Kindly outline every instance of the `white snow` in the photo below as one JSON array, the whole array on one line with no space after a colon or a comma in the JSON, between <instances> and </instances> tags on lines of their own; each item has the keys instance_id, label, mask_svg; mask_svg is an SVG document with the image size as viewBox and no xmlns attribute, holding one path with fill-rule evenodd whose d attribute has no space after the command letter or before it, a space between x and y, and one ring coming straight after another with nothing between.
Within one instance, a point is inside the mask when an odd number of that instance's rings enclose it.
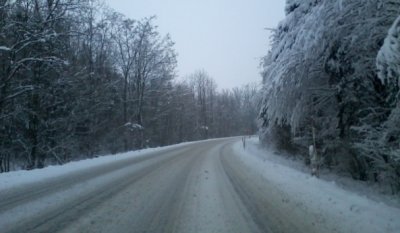
<instances>
[{"instance_id":1,"label":"white snow","mask_svg":"<svg viewBox=\"0 0 400 233\"><path fill-rule=\"evenodd\" d=\"M174 145L167 146L155 148L151 148L112 155L108 155L95 158L71 162L63 165L49 166L42 169L39 169L27 171L26 170L14 171L6 173L0 173L0 191L17 187L37 182L41 182L45 179L53 178L58 177L75 172L76 171L81 171L90 168L96 167L118 161L126 160L131 159L137 157L137 158L147 156L155 152L177 148L196 143L199 141L193 141L191 142L186 142ZM210 139L205 141L210 141L224 139L220 138L218 139Z\"/></svg>"},{"instance_id":2,"label":"white snow","mask_svg":"<svg viewBox=\"0 0 400 233\"><path fill-rule=\"evenodd\" d=\"M22 221L44 213L47 211L55 211L61 208L65 202L71 204L80 198L84 198L91 195L98 190L98 187L104 187L115 184L116 182L121 181L121 177L127 177L136 174L142 170L174 155L180 151L184 151L188 150L186 146L197 143L199 141L193 141L170 146L147 149L114 155L105 156L101 157L73 162L60 166L53 166L42 169L27 171L18 171L0 174L0 193L8 193L14 189L47 181L59 177L61 179L66 175L88 170L90 168L100 168L100 166L117 162L132 161L131 159L149 156L154 153L161 154L161 156L152 157L151 159L145 160L131 166L124 167L92 178L88 181L79 182L65 189L34 199L29 202L12 208L4 212L0 212L0 224L1 232L6 232L11 229ZM207 141L225 140L224 139L211 139Z\"/></svg>"},{"instance_id":3,"label":"white snow","mask_svg":"<svg viewBox=\"0 0 400 233\"><path fill-rule=\"evenodd\" d=\"M178 148L195 142L187 142L179 144L163 147L156 148L152 148L129 152L112 155L103 156L91 159L87 159L79 161L71 162L60 166L60 165L46 167L42 169L38 169L29 171L24 170L5 173L0 173L0 191L21 186L32 183L39 182L43 181L44 179L53 178L65 175L73 172L87 169L118 161L130 159L137 157L144 157L156 152L168 149Z\"/></svg>"},{"instance_id":4,"label":"white snow","mask_svg":"<svg viewBox=\"0 0 400 233\"><path fill-rule=\"evenodd\" d=\"M1 50L6 51L10 51L11 49L5 46L0 46L0 52Z\"/></svg>"},{"instance_id":5,"label":"white snow","mask_svg":"<svg viewBox=\"0 0 400 233\"><path fill-rule=\"evenodd\" d=\"M400 232L400 209L388 205L384 203L375 201L357 193L345 190L340 187L334 182L327 181L313 177L307 172L301 171L302 167L299 163L296 168L295 162L286 161L278 156L274 155L274 152L259 148L259 143L257 138L249 139L245 150L242 146L240 141L234 145L235 153L238 157L248 168L261 175L262 179L279 192L284 194L288 200L288 204L292 206L293 211L303 208L304 215L314 216L322 226L337 230L337 232L362 232L366 233L387 232ZM287 163L293 164L289 167Z\"/></svg>"},{"instance_id":6,"label":"white snow","mask_svg":"<svg viewBox=\"0 0 400 233\"><path fill-rule=\"evenodd\" d=\"M124 125L124 126L128 128L129 128L129 130L133 131L138 130L142 130L145 128L141 125L136 123L133 123L129 122Z\"/></svg>"},{"instance_id":7,"label":"white snow","mask_svg":"<svg viewBox=\"0 0 400 233\"><path fill-rule=\"evenodd\" d=\"M390 85L400 85L400 79L397 77L400 73L400 63L399 65L400 57L400 41L399 37L400 33L400 16L395 21L393 25L390 29L382 47L381 48L378 54L376 63L378 71L378 77L382 82L383 84Z\"/></svg>"},{"instance_id":8,"label":"white snow","mask_svg":"<svg viewBox=\"0 0 400 233\"><path fill-rule=\"evenodd\" d=\"M340 11L343 10L343 0L338 0L338 7Z\"/></svg>"},{"instance_id":9,"label":"white snow","mask_svg":"<svg viewBox=\"0 0 400 233\"><path fill-rule=\"evenodd\" d=\"M358 193L343 189L334 182L311 177L308 170L302 165L296 161L291 161L276 155L271 151L260 149L258 138L247 139L245 150L240 139L233 146L232 157L239 161L243 165L245 170L256 174L254 182L259 185L260 191L267 196L272 203L285 201L280 207L288 220L308 222L313 222L313 232L361 232L365 233L388 232L400 232L400 223L397 219L400 215L400 209L381 202L370 199ZM171 146L112 155L70 163L62 166L53 166L38 170L28 171L19 171L0 174L0 191L32 183L101 165L130 158L147 156L154 152L175 148L179 149L186 145L197 142L190 142ZM128 167L93 179L90 183L84 182L52 195L45 200L39 199L34 201L28 205L15 208L0 216L0 225L15 225L17 220L50 208L58 208L58 203L69 200L76 195L85 195L95 190L96 186L106 183L112 183L123 174L127 174L156 162L152 160L147 160L132 167ZM209 171L210 167L218 166L216 154L220 151L216 149L209 155L215 159L214 163L197 169L201 174L213 180L208 179L202 183L193 183L197 186L206 184L203 191L207 191L209 185L216 185L215 180L222 177L214 177ZM218 205L212 198L209 204ZM201 195L200 190L196 195ZM203 193L206 197L208 192ZM225 192L225 187L221 187Z\"/></svg>"}]
</instances>

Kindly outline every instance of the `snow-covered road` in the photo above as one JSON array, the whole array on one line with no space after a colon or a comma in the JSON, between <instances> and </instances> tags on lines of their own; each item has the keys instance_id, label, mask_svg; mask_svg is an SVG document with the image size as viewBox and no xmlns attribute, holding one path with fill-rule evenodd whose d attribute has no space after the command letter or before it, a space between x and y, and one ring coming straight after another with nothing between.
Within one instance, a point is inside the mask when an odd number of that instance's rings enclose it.
<instances>
[{"instance_id":1,"label":"snow-covered road","mask_svg":"<svg viewBox=\"0 0 400 233\"><path fill-rule=\"evenodd\" d=\"M375 202L340 189L332 184L312 178L308 175L270 161L263 161L242 148L239 138L231 138L198 142L116 156L112 156L85 161L69 165L28 172L19 172L0 175L0 232L181 232L185 233L196 232L308 232L400 232L400 225L398 221L400 210Z\"/></svg>"}]
</instances>

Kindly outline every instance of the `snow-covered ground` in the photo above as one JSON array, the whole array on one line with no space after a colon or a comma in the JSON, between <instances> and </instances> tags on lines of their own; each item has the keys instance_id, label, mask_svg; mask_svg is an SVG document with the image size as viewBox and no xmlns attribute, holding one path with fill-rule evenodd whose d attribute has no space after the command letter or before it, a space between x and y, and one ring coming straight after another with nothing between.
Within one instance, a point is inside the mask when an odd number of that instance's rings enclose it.
<instances>
[{"instance_id":1,"label":"snow-covered ground","mask_svg":"<svg viewBox=\"0 0 400 233\"><path fill-rule=\"evenodd\" d=\"M364 196L377 202L383 202L388 205L400 208L400 199L398 196L392 195L388 187L382 187L377 183L361 181L357 181L351 178L349 174L345 175L345 174L338 175L333 172L323 168L320 172L320 179L327 181L339 187L339 188L359 194L360 196ZM257 136L253 136L248 142L248 146L245 151L252 154L260 159L264 162L273 163L283 165L304 173L310 174L311 172L310 167L306 166L301 156L294 156L291 154L286 154L273 149L269 149L261 145Z\"/></svg>"},{"instance_id":2,"label":"snow-covered ground","mask_svg":"<svg viewBox=\"0 0 400 233\"><path fill-rule=\"evenodd\" d=\"M372 189L368 193L367 185L348 180L346 184L361 188L348 188L333 181L312 177L301 161L290 160L260 146L257 137L248 139L244 149L240 138L208 140L216 142L194 142L103 157L75 162L60 166L54 166L32 171L18 171L0 175L0 228L6 232L20 226L20 229L36 229L32 232L52 231L77 232L122 232L115 229L148 229L152 225L154 232L165 232L161 229L174 229L178 232L264 232L268 229L278 232L305 232L309 233L332 232L376 233L381 232L396 233L400 232L400 209ZM329 180L333 177L324 174Z\"/></svg>"},{"instance_id":3,"label":"snow-covered ground","mask_svg":"<svg viewBox=\"0 0 400 233\"><path fill-rule=\"evenodd\" d=\"M6 173L0 173L0 191L25 185L37 182L41 182L46 179L50 178L54 178L70 174L74 172L81 171L91 168L115 162L120 161L136 158L143 158L152 154L166 150L177 149L181 147L197 143L200 141L193 141L191 142L186 142L174 145L167 146L154 148L151 148L111 155L107 155L94 158L71 162L61 165L49 166L42 169L37 169L28 171L24 170L14 171ZM215 139L203 140L204 141L209 141L222 140L225 138L219 138Z\"/></svg>"},{"instance_id":4,"label":"snow-covered ground","mask_svg":"<svg viewBox=\"0 0 400 233\"><path fill-rule=\"evenodd\" d=\"M235 153L241 161L249 169L253 169L254 173L259 173L264 181L273 186L280 193L284 195L284 202L288 204L293 210L302 209L305 215L310 214L318 215L321 222L326 226L330 225L339 232L400 232L400 209L396 206L395 202L386 196L380 194L372 188L368 188L366 184L360 184L361 182L347 180L339 184L333 181L319 179L312 177L304 165L299 161L289 160L277 155L273 150L268 151L267 149L261 148L258 138L254 137L247 140L246 149L243 149L242 142L237 142L234 146ZM333 179L334 175L326 175L326 179Z\"/></svg>"},{"instance_id":5,"label":"snow-covered ground","mask_svg":"<svg viewBox=\"0 0 400 233\"><path fill-rule=\"evenodd\" d=\"M178 144L164 147L151 148L112 155L102 156L90 159L86 159L72 162L62 165L49 166L42 169L31 170L29 171L25 170L15 171L7 173L0 173L0 191L25 185L37 182L41 182L46 179L50 178L54 178L62 176L73 173L73 172L80 171L110 163L136 158L141 158L164 150L175 149L183 146L192 144L197 142L187 142Z\"/></svg>"}]
</instances>

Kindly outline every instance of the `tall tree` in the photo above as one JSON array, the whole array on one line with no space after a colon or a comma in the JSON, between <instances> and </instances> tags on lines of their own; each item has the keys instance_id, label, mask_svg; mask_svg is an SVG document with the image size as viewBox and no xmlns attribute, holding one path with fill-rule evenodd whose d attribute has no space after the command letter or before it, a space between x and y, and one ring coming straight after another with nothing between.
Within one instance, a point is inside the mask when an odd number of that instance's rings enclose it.
<instances>
[{"instance_id":1,"label":"tall tree","mask_svg":"<svg viewBox=\"0 0 400 233\"><path fill-rule=\"evenodd\" d=\"M362 150L360 146L365 139L366 132L374 130L382 121L388 113L383 101L385 93L375 71L375 58L388 29L399 13L399 2L387 0L375 1L350 0L346 1L293 1L287 1L286 17L276 30L273 40L273 48L263 61L263 77L265 94L260 116L263 124L263 137L265 141L272 140L288 149L296 148L305 151L308 145L312 144L313 132L316 139L316 145L319 152L325 156L327 165L341 165L337 168L350 171L354 178L365 180L374 178L373 162Z\"/></svg>"}]
</instances>

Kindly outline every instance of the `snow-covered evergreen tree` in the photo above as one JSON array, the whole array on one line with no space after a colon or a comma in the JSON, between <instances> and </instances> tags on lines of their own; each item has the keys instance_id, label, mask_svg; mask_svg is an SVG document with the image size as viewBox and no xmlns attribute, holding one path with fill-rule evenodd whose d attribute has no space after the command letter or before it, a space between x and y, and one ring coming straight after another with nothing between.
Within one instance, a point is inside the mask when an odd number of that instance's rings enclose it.
<instances>
[{"instance_id":1,"label":"snow-covered evergreen tree","mask_svg":"<svg viewBox=\"0 0 400 233\"><path fill-rule=\"evenodd\" d=\"M390 114L386 121L379 127L375 131L369 132L369 143L365 143L365 151L371 155L372 155L378 170L392 185L394 190L400 190L400 18L399 16L390 29L382 47L378 54L376 65L377 63L378 76L384 85L387 93L386 98L386 105L390 110ZM370 140L375 138L378 140ZM379 151L375 149L379 147Z\"/></svg>"},{"instance_id":2,"label":"snow-covered evergreen tree","mask_svg":"<svg viewBox=\"0 0 400 233\"><path fill-rule=\"evenodd\" d=\"M261 135L264 141L275 140L277 144L291 148L299 148L306 154L305 150L312 142L312 129L315 129L317 149L325 158L326 165L337 165L351 172L355 179L372 179L374 175L372 167L373 161L361 153L360 142L365 141L367 137L367 132L374 131L388 113L384 101L385 91L376 73L375 64L376 56L391 25L400 12L400 2L387 0L372 1L360 0L343 0L339 1L317 0L301 1L291 0L287 1L286 18L280 23L272 39L272 49L263 60L264 101L260 114L262 121Z\"/></svg>"}]
</instances>

